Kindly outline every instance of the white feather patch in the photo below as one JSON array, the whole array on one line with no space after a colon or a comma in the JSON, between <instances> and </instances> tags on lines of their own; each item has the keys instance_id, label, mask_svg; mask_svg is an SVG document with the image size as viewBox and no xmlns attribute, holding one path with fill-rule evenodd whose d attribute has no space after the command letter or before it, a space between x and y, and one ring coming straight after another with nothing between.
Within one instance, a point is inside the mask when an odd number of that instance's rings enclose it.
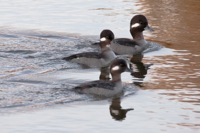
<instances>
[{"instance_id":1,"label":"white feather patch","mask_svg":"<svg viewBox=\"0 0 200 133\"><path fill-rule=\"evenodd\" d=\"M106 47L110 47L110 45L106 45Z\"/></svg>"},{"instance_id":2,"label":"white feather patch","mask_svg":"<svg viewBox=\"0 0 200 133\"><path fill-rule=\"evenodd\" d=\"M119 70L121 68L118 66L116 66L111 69L114 71Z\"/></svg>"},{"instance_id":3,"label":"white feather patch","mask_svg":"<svg viewBox=\"0 0 200 133\"><path fill-rule=\"evenodd\" d=\"M106 38L104 37L99 40L101 41L106 41Z\"/></svg>"},{"instance_id":4,"label":"white feather patch","mask_svg":"<svg viewBox=\"0 0 200 133\"><path fill-rule=\"evenodd\" d=\"M131 28L135 28L140 26L140 24L138 23L136 23L132 25Z\"/></svg>"},{"instance_id":5,"label":"white feather patch","mask_svg":"<svg viewBox=\"0 0 200 133\"><path fill-rule=\"evenodd\" d=\"M116 115L119 115L119 111L117 110L111 110L112 113Z\"/></svg>"}]
</instances>

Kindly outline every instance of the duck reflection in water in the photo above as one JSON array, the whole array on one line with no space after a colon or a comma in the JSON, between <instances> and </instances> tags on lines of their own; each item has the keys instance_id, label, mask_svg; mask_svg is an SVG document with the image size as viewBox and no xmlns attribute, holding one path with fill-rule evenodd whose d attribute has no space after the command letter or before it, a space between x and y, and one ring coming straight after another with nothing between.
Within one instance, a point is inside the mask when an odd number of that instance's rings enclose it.
<instances>
[{"instance_id":1,"label":"duck reflection in water","mask_svg":"<svg viewBox=\"0 0 200 133\"><path fill-rule=\"evenodd\" d=\"M147 73L147 72L153 64L145 64L139 60L143 57L142 53L141 55L138 54L137 56L135 55L130 59L130 63L128 63L129 61L127 61L127 64L128 64L130 69L130 73L133 77L134 78L134 82L132 82L136 85L141 87L143 82L143 79L146 77ZM110 77L109 79L110 72L109 67L101 67L100 70L100 74L99 79L102 80L110 80Z\"/></svg>"},{"instance_id":2,"label":"duck reflection in water","mask_svg":"<svg viewBox=\"0 0 200 133\"><path fill-rule=\"evenodd\" d=\"M150 66L154 65L152 64L144 64L143 61L142 63L140 59L144 56L142 55L136 55L138 56L134 56L130 59L131 63L130 62L129 66L132 72L131 71L131 75L135 78L136 78L138 79L133 82L135 85L142 86L142 83L144 82L142 82L146 75L148 70L150 69Z\"/></svg>"},{"instance_id":3,"label":"duck reflection in water","mask_svg":"<svg viewBox=\"0 0 200 133\"><path fill-rule=\"evenodd\" d=\"M99 79L102 80L110 80L110 76L108 75L110 75L110 71L108 66L106 67L101 67L100 70L100 74Z\"/></svg>"},{"instance_id":4,"label":"duck reflection in water","mask_svg":"<svg viewBox=\"0 0 200 133\"><path fill-rule=\"evenodd\" d=\"M126 115L129 111L134 110L133 108L123 109L121 106L121 99L118 97L115 98L114 99L113 97L112 102L109 108L110 112L110 114L112 117L114 119L118 121L120 121L125 120L126 116Z\"/></svg>"}]
</instances>

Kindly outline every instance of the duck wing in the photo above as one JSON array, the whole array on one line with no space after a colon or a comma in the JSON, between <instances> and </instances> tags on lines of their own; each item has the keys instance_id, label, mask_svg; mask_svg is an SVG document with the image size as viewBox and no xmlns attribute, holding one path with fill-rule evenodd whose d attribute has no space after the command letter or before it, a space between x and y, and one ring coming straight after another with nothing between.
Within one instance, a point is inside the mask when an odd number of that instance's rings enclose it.
<instances>
[{"instance_id":1,"label":"duck wing","mask_svg":"<svg viewBox=\"0 0 200 133\"><path fill-rule=\"evenodd\" d=\"M97 52L83 52L85 53L81 53L75 54L67 57L61 58L64 60L69 61L74 59L83 58L95 58L100 59L101 58L101 54Z\"/></svg>"},{"instance_id":2,"label":"duck wing","mask_svg":"<svg viewBox=\"0 0 200 133\"><path fill-rule=\"evenodd\" d=\"M86 89L90 89L97 88L102 89L113 90L115 86L116 85L112 82L110 81L99 80L95 81L84 83L72 89L77 90L78 90L82 91Z\"/></svg>"},{"instance_id":3,"label":"duck wing","mask_svg":"<svg viewBox=\"0 0 200 133\"><path fill-rule=\"evenodd\" d=\"M137 42L131 39L125 38L119 38L115 39L111 42L114 43L125 46L129 46L134 47L140 44L137 43Z\"/></svg>"}]
</instances>

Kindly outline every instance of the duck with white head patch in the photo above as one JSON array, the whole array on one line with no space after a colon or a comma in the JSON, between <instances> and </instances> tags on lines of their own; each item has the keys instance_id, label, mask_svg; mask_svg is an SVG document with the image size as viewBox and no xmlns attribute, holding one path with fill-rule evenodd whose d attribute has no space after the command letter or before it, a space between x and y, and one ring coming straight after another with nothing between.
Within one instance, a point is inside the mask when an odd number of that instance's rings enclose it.
<instances>
[{"instance_id":1,"label":"duck with white head patch","mask_svg":"<svg viewBox=\"0 0 200 133\"><path fill-rule=\"evenodd\" d=\"M150 29L149 25L148 27L148 22L145 16L143 15L136 15L131 19L130 24L130 32L133 38L133 39L124 38L120 38L114 39L111 43L111 47L116 54L125 55L135 55L140 54L144 51L147 46L146 47L146 42L143 35L143 31L146 29Z\"/></svg>"},{"instance_id":2,"label":"duck with white head patch","mask_svg":"<svg viewBox=\"0 0 200 133\"><path fill-rule=\"evenodd\" d=\"M110 81L100 80L90 82L82 84L74 88L73 89L78 92L81 93L97 95L101 96L110 97L114 96L123 92L123 88L121 78L121 73L125 72L127 69L129 72L126 61L122 59L116 59L111 63L110 70L110 71L112 78Z\"/></svg>"},{"instance_id":3,"label":"duck with white head patch","mask_svg":"<svg viewBox=\"0 0 200 133\"><path fill-rule=\"evenodd\" d=\"M80 64L85 65L89 67L97 67L97 68L109 66L110 63L117 57L110 47L110 42L114 39L114 35L112 31L107 29L106 29L102 31L100 35L100 43L99 45L101 49L101 52L85 52L76 54L66 57L63 58L63 60L74 62Z\"/></svg>"}]
</instances>

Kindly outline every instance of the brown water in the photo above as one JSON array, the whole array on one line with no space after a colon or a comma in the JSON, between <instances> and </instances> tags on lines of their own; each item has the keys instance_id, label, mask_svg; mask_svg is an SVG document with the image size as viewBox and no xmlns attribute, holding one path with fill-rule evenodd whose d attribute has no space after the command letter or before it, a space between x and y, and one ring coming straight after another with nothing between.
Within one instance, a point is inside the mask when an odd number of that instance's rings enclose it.
<instances>
[{"instance_id":1,"label":"brown water","mask_svg":"<svg viewBox=\"0 0 200 133\"><path fill-rule=\"evenodd\" d=\"M150 0L125 0L108 1L104 0L97 2L76 0L68 2L64 0L57 1L53 0L34 1L30 0L27 1L23 0L19 2L11 1L2 1L0 7L0 74L0 127L2 133L35 132L47 133L76 132L119 132L128 133L132 132L151 133L169 132L172 133L196 133L200 132L200 36L200 1L196 0L169 1L167 0L158 1ZM92 51L95 49L90 44L98 39L99 32L104 28L108 28L112 29L117 37L130 37L128 30L129 26L129 21L135 13L144 14L148 19L149 23L155 30L153 33L145 32L145 38L150 41L158 43L166 47L158 51L150 52L145 54L144 64L153 64L147 71L142 64L137 64L139 70L134 73L123 73L122 80L130 86L124 96L120 99L98 99L77 94L69 89L83 82L99 79L99 71L96 69L87 69L83 68L78 65L60 60L64 56L83 51ZM112 113L112 109L119 111L121 115L116 116ZM126 109L134 109L127 112ZM139 83L139 87L135 85Z\"/></svg>"},{"instance_id":2,"label":"brown water","mask_svg":"<svg viewBox=\"0 0 200 133\"><path fill-rule=\"evenodd\" d=\"M179 89L180 93L177 94L176 91L168 94L169 95L181 95L177 98L181 101L189 102L193 102L196 104L200 104L200 98L194 99L192 98L184 101L184 96L191 96L195 93L197 97L200 95L199 91L200 83L200 40L199 36L200 30L200 26L198 23L200 20L200 6L199 8L200 2L198 1L186 1L188 0L180 1L163 1L141 1L142 6L143 5L142 9L145 9L145 13L154 27L157 27L156 31L155 36L151 37L150 40L157 40L162 43L166 47L178 50L182 50L181 55L176 55L160 57L155 57L148 59L147 57L147 62L158 62L160 68L156 68L153 72L151 72L152 76L152 80L159 81L159 84L155 83L150 85L147 89L157 89L161 88L175 90ZM183 90L187 90L186 92L182 92Z\"/></svg>"}]
</instances>

